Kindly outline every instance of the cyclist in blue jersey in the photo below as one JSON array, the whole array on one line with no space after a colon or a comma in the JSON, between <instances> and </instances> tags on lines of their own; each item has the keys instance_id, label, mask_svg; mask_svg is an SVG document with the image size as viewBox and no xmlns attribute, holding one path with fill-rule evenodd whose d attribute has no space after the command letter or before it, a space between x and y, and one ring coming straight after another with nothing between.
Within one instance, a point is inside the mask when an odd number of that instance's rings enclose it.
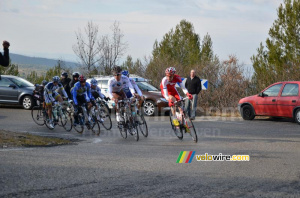
<instances>
[{"instance_id":1,"label":"cyclist in blue jersey","mask_svg":"<svg viewBox=\"0 0 300 198\"><path fill-rule=\"evenodd\" d=\"M71 92L72 92L73 99L74 103L74 108L75 112L74 117L75 120L74 125L79 124L78 115L78 107L82 105L83 104L87 104L87 111L89 115L89 111L91 108L92 107L91 100L94 100L93 96L91 94L91 87L89 83L87 81L86 83L86 78L82 75L80 75L79 78L79 82L75 83L73 88Z\"/></svg>"}]
</instances>

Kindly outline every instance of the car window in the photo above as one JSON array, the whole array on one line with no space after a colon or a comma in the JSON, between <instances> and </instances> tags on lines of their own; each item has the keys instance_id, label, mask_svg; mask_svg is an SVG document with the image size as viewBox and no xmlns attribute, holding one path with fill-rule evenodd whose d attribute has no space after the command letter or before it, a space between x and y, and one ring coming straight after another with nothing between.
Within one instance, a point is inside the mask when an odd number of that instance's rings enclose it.
<instances>
[{"instance_id":1,"label":"car window","mask_svg":"<svg viewBox=\"0 0 300 198\"><path fill-rule=\"evenodd\" d=\"M145 91L145 90L152 91L158 91L158 89L150 84L146 82L137 82L137 84L140 89L140 90Z\"/></svg>"},{"instance_id":2,"label":"car window","mask_svg":"<svg viewBox=\"0 0 300 198\"><path fill-rule=\"evenodd\" d=\"M278 96L278 94L282 85L283 84L275 84L277 85L273 85L273 86L268 88L268 89L263 92L265 95L266 96L272 96L270 97L274 96Z\"/></svg>"},{"instance_id":3,"label":"car window","mask_svg":"<svg viewBox=\"0 0 300 198\"><path fill-rule=\"evenodd\" d=\"M7 87L11 84L13 84L11 81L6 78L4 78L2 77L0 81L0 87Z\"/></svg>"},{"instance_id":4,"label":"car window","mask_svg":"<svg viewBox=\"0 0 300 198\"><path fill-rule=\"evenodd\" d=\"M30 87L35 86L33 84L28 81L21 78L11 78L10 80L14 82L17 86L21 88L24 87Z\"/></svg>"},{"instance_id":5,"label":"car window","mask_svg":"<svg viewBox=\"0 0 300 198\"><path fill-rule=\"evenodd\" d=\"M299 92L299 85L297 84L293 84L289 83L291 84L286 84L282 92L282 96L298 96Z\"/></svg>"}]
</instances>

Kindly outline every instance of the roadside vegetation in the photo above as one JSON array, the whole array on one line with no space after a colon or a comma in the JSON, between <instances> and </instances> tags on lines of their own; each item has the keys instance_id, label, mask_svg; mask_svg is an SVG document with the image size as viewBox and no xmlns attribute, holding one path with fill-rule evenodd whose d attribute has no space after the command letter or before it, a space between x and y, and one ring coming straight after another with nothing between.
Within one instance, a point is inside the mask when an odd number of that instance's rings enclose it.
<instances>
[{"instance_id":1,"label":"roadside vegetation","mask_svg":"<svg viewBox=\"0 0 300 198\"><path fill-rule=\"evenodd\" d=\"M46 137L38 136L26 133L19 133L8 131L0 130L0 149L3 148L24 147L37 147L50 146L54 146L70 144L72 143L72 141L58 138L50 137Z\"/></svg>"}]
</instances>

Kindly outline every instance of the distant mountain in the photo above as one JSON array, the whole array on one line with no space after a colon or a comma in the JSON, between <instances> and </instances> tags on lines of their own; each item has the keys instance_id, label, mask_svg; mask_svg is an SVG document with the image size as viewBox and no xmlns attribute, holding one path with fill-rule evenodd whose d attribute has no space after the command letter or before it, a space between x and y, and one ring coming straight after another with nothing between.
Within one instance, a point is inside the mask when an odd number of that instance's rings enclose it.
<instances>
[{"instance_id":1,"label":"distant mountain","mask_svg":"<svg viewBox=\"0 0 300 198\"><path fill-rule=\"evenodd\" d=\"M36 66L42 67L47 69L55 66L56 65L58 60L45 58L35 57L31 57L17 54L11 53L10 54L10 58L12 63L17 64L23 67L23 66L27 66L26 65L31 67ZM67 67L75 68L77 65L75 62L63 61Z\"/></svg>"}]
</instances>

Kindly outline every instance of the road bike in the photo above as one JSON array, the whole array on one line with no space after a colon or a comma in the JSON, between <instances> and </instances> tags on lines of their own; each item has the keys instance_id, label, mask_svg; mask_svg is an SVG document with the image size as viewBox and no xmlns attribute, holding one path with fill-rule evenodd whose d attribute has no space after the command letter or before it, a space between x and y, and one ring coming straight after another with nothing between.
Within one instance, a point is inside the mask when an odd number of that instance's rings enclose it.
<instances>
[{"instance_id":1,"label":"road bike","mask_svg":"<svg viewBox=\"0 0 300 198\"><path fill-rule=\"evenodd\" d=\"M94 114L96 118L100 123L101 123L106 130L110 130L112 127L112 123L110 115L108 105L107 107L106 101L100 98L100 97L96 99L96 101L97 109L94 108L96 107L92 107L91 111L93 116Z\"/></svg>"},{"instance_id":2,"label":"road bike","mask_svg":"<svg viewBox=\"0 0 300 198\"><path fill-rule=\"evenodd\" d=\"M137 141L139 140L138 125L136 113L135 111L131 111L132 105L131 99L126 98L122 100L119 100L117 106L118 104L119 114L122 120L118 123L118 127L120 131L122 137L125 139L127 138L127 133L131 134L135 139Z\"/></svg>"},{"instance_id":3,"label":"road bike","mask_svg":"<svg viewBox=\"0 0 300 198\"><path fill-rule=\"evenodd\" d=\"M175 102L176 114L176 116L179 122L179 126L175 126L172 121L173 119L172 120L173 114L172 116L172 111L170 111L170 120L171 126L175 134L179 139L183 139L183 131L190 134L194 142L197 143L198 140L196 131L192 121L191 120L187 114L185 110L185 103L184 101L188 99L187 97ZM182 114L180 113L179 108L181 108L183 112Z\"/></svg>"},{"instance_id":4,"label":"road bike","mask_svg":"<svg viewBox=\"0 0 300 198\"><path fill-rule=\"evenodd\" d=\"M86 103L84 103L80 106L79 106L76 113L77 113L79 123L77 124L76 125L74 120L73 124L73 128L79 133L82 134L84 130L84 126L86 126L87 129L90 130L97 135L100 135L100 126L99 121L97 121L96 115L88 115L87 110Z\"/></svg>"},{"instance_id":5,"label":"road bike","mask_svg":"<svg viewBox=\"0 0 300 198\"><path fill-rule=\"evenodd\" d=\"M145 138L146 137L148 136L148 128L147 123L144 117L142 109L141 111L140 109L138 113L136 113L136 119L138 123L139 131L141 131L141 132ZM139 100L136 100L136 106L137 104ZM142 107L144 105L143 103Z\"/></svg>"}]
</instances>

